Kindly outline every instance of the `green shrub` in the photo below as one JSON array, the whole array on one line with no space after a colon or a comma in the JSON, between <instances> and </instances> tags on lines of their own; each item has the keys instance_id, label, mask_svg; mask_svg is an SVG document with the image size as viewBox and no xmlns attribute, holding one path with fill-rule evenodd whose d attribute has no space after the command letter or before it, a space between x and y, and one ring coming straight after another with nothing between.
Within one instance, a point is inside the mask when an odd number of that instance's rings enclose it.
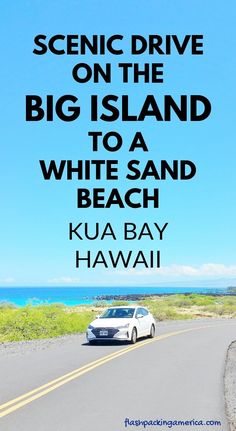
<instances>
[{"instance_id":1,"label":"green shrub","mask_svg":"<svg viewBox=\"0 0 236 431\"><path fill-rule=\"evenodd\" d=\"M139 304L148 307L149 309L156 318L160 320L171 319L181 319L197 317L211 314L219 317L224 316L236 317L236 296L216 296L193 294L187 295L179 294L177 295L164 296L153 298L148 298L139 302Z\"/></svg>"},{"instance_id":2,"label":"green shrub","mask_svg":"<svg viewBox=\"0 0 236 431\"><path fill-rule=\"evenodd\" d=\"M114 306L128 306L130 303L128 301L124 300L115 300L109 305Z\"/></svg>"},{"instance_id":3,"label":"green shrub","mask_svg":"<svg viewBox=\"0 0 236 431\"><path fill-rule=\"evenodd\" d=\"M16 307L13 303L5 301L1 301L0 304L0 310L5 309L15 309Z\"/></svg>"},{"instance_id":4,"label":"green shrub","mask_svg":"<svg viewBox=\"0 0 236 431\"><path fill-rule=\"evenodd\" d=\"M52 305L45 305L41 306L28 306L18 309L0 309L0 341L13 341L28 340L42 338L48 338L85 331L86 328L90 321L93 320L95 313L89 310L84 310L80 312L74 312L70 313L66 312L64 308Z\"/></svg>"},{"instance_id":5,"label":"green shrub","mask_svg":"<svg viewBox=\"0 0 236 431\"><path fill-rule=\"evenodd\" d=\"M109 306L109 303L103 300L99 301L98 301L92 304L93 305L88 305L88 307L92 307L91 306L95 308L104 308Z\"/></svg>"}]
</instances>

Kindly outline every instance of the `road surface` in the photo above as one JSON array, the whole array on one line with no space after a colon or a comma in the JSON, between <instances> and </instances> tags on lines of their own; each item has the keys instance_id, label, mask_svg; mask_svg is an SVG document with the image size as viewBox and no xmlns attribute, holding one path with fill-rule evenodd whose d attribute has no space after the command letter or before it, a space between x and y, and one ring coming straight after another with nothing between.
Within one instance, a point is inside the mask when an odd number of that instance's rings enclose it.
<instances>
[{"instance_id":1,"label":"road surface","mask_svg":"<svg viewBox=\"0 0 236 431\"><path fill-rule=\"evenodd\" d=\"M157 324L157 337L153 340L141 340L134 346L123 344L106 344L91 346L86 343L84 335L77 335L64 340L57 340L51 343L33 344L10 351L1 349L0 358L0 431L105 431L144 430L143 426L125 426L124 420L171 420L220 421L221 425L200 426L196 425L175 426L171 428L166 425L147 426L145 430L167 430L171 429L189 431L227 431L227 425L224 408L223 381L224 364L227 348L231 341L236 339L236 320L199 320L182 322L165 322Z\"/></svg>"}]
</instances>

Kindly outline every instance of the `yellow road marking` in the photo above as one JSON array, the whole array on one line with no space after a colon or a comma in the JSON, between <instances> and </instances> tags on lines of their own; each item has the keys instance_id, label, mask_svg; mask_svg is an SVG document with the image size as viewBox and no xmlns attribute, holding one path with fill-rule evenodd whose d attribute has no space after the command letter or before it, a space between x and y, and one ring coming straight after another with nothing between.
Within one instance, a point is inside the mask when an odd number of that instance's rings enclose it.
<instances>
[{"instance_id":1,"label":"yellow road marking","mask_svg":"<svg viewBox=\"0 0 236 431\"><path fill-rule=\"evenodd\" d=\"M121 356L134 350L142 347L148 344L181 334L192 331L227 325L227 324L219 325L210 325L186 329L172 332L158 336L152 339L146 340L113 353L96 360L90 363L72 371L41 386L5 403L0 406L0 410L4 410L0 414L0 418L5 416L28 404L37 399L53 391L63 385L106 363Z\"/></svg>"}]
</instances>

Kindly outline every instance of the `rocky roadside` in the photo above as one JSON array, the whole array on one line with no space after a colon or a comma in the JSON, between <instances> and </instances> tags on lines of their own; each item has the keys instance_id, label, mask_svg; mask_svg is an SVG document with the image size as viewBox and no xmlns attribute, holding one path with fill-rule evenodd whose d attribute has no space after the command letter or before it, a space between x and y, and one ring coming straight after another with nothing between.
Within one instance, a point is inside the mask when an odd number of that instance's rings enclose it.
<instances>
[{"instance_id":1,"label":"rocky roadside","mask_svg":"<svg viewBox=\"0 0 236 431\"><path fill-rule=\"evenodd\" d=\"M225 400L226 408L226 412L229 425L229 431L236 431L236 340L230 344L227 353L225 370L224 379Z\"/></svg>"},{"instance_id":2,"label":"rocky roadside","mask_svg":"<svg viewBox=\"0 0 236 431\"><path fill-rule=\"evenodd\" d=\"M60 346L65 344L76 343L80 343L85 341L85 333L77 333L75 334L60 336L54 338L42 339L29 340L12 342L8 342L0 343L0 357L4 355L12 355L10 354L24 355L33 351L40 350L44 350L54 346Z\"/></svg>"}]
</instances>

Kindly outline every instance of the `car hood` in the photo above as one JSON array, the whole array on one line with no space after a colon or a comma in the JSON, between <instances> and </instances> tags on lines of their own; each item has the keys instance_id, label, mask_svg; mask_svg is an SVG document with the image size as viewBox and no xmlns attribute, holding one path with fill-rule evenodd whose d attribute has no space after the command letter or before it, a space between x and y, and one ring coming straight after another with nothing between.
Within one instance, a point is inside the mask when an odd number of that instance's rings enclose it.
<instances>
[{"instance_id":1,"label":"car hood","mask_svg":"<svg viewBox=\"0 0 236 431\"><path fill-rule=\"evenodd\" d=\"M102 318L98 319L95 319L92 323L91 321L91 326L93 326L97 328L110 327L114 327L123 326L129 323L131 323L132 319L132 318Z\"/></svg>"}]
</instances>

